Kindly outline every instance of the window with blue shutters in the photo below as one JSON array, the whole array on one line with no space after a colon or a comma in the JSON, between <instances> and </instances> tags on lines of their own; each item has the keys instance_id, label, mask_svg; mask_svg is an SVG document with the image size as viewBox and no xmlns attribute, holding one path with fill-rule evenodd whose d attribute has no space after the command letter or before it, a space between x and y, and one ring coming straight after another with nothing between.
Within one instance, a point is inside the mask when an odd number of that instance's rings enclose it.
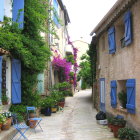
<instances>
[{"instance_id":1,"label":"window with blue shutters","mask_svg":"<svg viewBox=\"0 0 140 140\"><path fill-rule=\"evenodd\" d=\"M59 19L58 21L59 16L58 18L59 12L59 6L57 0L53 0L54 11L53 16L53 20L54 22L57 26L58 28L59 24Z\"/></svg>"},{"instance_id":2,"label":"window with blue shutters","mask_svg":"<svg viewBox=\"0 0 140 140\"><path fill-rule=\"evenodd\" d=\"M114 26L112 27L108 30L108 38L109 50L109 54L114 54L116 51L116 46L115 33L115 27Z\"/></svg>"},{"instance_id":3,"label":"window with blue shutters","mask_svg":"<svg viewBox=\"0 0 140 140\"><path fill-rule=\"evenodd\" d=\"M111 80L110 86L111 90L110 94L111 100L111 106L114 108L118 107L117 106L117 94L116 96L117 92L117 83L114 79L112 82Z\"/></svg>"},{"instance_id":4,"label":"window with blue shutters","mask_svg":"<svg viewBox=\"0 0 140 140\"><path fill-rule=\"evenodd\" d=\"M21 103L21 64L20 60L14 59L12 61L12 104L17 104Z\"/></svg>"},{"instance_id":5,"label":"window with blue shutters","mask_svg":"<svg viewBox=\"0 0 140 140\"><path fill-rule=\"evenodd\" d=\"M0 0L0 22L2 22L4 18L4 0Z\"/></svg>"},{"instance_id":6,"label":"window with blue shutters","mask_svg":"<svg viewBox=\"0 0 140 140\"><path fill-rule=\"evenodd\" d=\"M13 16L13 21L18 23L19 24L19 28L21 28L22 30L24 23L24 0L13 0L13 8L12 12Z\"/></svg>"},{"instance_id":7,"label":"window with blue shutters","mask_svg":"<svg viewBox=\"0 0 140 140\"><path fill-rule=\"evenodd\" d=\"M132 114L135 114L135 98L136 94L135 96L136 92L135 94L136 90L135 87L136 83L135 79L128 79L126 84L127 92L127 102L126 107L128 112Z\"/></svg>"},{"instance_id":8,"label":"window with blue shutters","mask_svg":"<svg viewBox=\"0 0 140 140\"><path fill-rule=\"evenodd\" d=\"M129 11L125 13L124 17L125 31L125 46L127 46L131 44L132 42L132 23L131 12Z\"/></svg>"}]
</instances>

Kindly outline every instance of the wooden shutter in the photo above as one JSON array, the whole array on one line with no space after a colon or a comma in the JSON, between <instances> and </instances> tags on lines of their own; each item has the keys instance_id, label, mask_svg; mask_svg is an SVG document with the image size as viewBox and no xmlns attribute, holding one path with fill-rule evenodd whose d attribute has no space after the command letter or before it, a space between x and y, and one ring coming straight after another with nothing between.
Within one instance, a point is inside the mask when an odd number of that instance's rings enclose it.
<instances>
[{"instance_id":1,"label":"wooden shutter","mask_svg":"<svg viewBox=\"0 0 140 140\"><path fill-rule=\"evenodd\" d=\"M59 9L57 0L53 0L54 11L53 18L54 23L58 26L59 25L58 16L58 9L59 11L58 7Z\"/></svg>"},{"instance_id":2,"label":"wooden shutter","mask_svg":"<svg viewBox=\"0 0 140 140\"><path fill-rule=\"evenodd\" d=\"M1 101L2 91L2 56L0 56L0 99Z\"/></svg>"},{"instance_id":3,"label":"wooden shutter","mask_svg":"<svg viewBox=\"0 0 140 140\"><path fill-rule=\"evenodd\" d=\"M38 74L38 91L40 94L44 93L44 73L40 73L42 74Z\"/></svg>"},{"instance_id":4,"label":"wooden shutter","mask_svg":"<svg viewBox=\"0 0 140 140\"><path fill-rule=\"evenodd\" d=\"M13 21L19 23L19 28L21 28L22 30L24 23L24 0L13 0Z\"/></svg>"},{"instance_id":5,"label":"wooden shutter","mask_svg":"<svg viewBox=\"0 0 140 140\"><path fill-rule=\"evenodd\" d=\"M4 18L4 0L0 0L0 22L2 22Z\"/></svg>"},{"instance_id":6,"label":"wooden shutter","mask_svg":"<svg viewBox=\"0 0 140 140\"><path fill-rule=\"evenodd\" d=\"M125 46L126 46L130 44L131 44L132 40L132 26L131 13L129 10L126 14L125 12L124 18L125 30Z\"/></svg>"},{"instance_id":7,"label":"wooden shutter","mask_svg":"<svg viewBox=\"0 0 140 140\"><path fill-rule=\"evenodd\" d=\"M12 61L12 104L16 104L21 103L21 64L20 60L14 59Z\"/></svg>"},{"instance_id":8,"label":"wooden shutter","mask_svg":"<svg viewBox=\"0 0 140 140\"><path fill-rule=\"evenodd\" d=\"M135 79L128 79L126 84L127 90L127 102L126 107L128 112L134 114L135 112Z\"/></svg>"},{"instance_id":9,"label":"wooden shutter","mask_svg":"<svg viewBox=\"0 0 140 140\"><path fill-rule=\"evenodd\" d=\"M114 108L118 107L117 106L117 95L116 97L117 89L117 84L115 80L113 80L113 82L112 80L110 84L111 90L111 94L110 92L111 100L111 106Z\"/></svg>"},{"instance_id":10,"label":"wooden shutter","mask_svg":"<svg viewBox=\"0 0 140 140\"><path fill-rule=\"evenodd\" d=\"M109 54L111 54L115 53L116 49L116 45L115 36L115 27L114 26L112 27L108 30L108 38L109 50Z\"/></svg>"}]
</instances>

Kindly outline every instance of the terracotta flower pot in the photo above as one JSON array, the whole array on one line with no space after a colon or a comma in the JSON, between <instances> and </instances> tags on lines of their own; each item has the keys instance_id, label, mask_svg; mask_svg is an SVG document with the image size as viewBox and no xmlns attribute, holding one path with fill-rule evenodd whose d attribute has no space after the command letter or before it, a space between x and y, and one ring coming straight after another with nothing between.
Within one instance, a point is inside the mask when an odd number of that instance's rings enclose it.
<instances>
[{"instance_id":1,"label":"terracotta flower pot","mask_svg":"<svg viewBox=\"0 0 140 140\"><path fill-rule=\"evenodd\" d=\"M8 105L8 101L2 101L2 105Z\"/></svg>"},{"instance_id":2,"label":"terracotta flower pot","mask_svg":"<svg viewBox=\"0 0 140 140\"><path fill-rule=\"evenodd\" d=\"M58 105L63 108L64 108L64 106L65 102L59 102Z\"/></svg>"},{"instance_id":3,"label":"terracotta flower pot","mask_svg":"<svg viewBox=\"0 0 140 140\"><path fill-rule=\"evenodd\" d=\"M2 123L0 123L0 133L2 129L1 130L2 126Z\"/></svg>"},{"instance_id":4,"label":"terracotta flower pot","mask_svg":"<svg viewBox=\"0 0 140 140\"><path fill-rule=\"evenodd\" d=\"M29 120L28 122L28 126L30 126L30 128L34 128L36 125L37 121L35 120Z\"/></svg>"},{"instance_id":5,"label":"terracotta flower pot","mask_svg":"<svg viewBox=\"0 0 140 140\"><path fill-rule=\"evenodd\" d=\"M6 121L7 122L2 125L2 130L7 130L11 127L12 119L13 118L7 118Z\"/></svg>"},{"instance_id":6,"label":"terracotta flower pot","mask_svg":"<svg viewBox=\"0 0 140 140\"><path fill-rule=\"evenodd\" d=\"M111 132L113 132L113 125L112 124L108 124L108 128L109 127Z\"/></svg>"},{"instance_id":7,"label":"terracotta flower pot","mask_svg":"<svg viewBox=\"0 0 140 140\"><path fill-rule=\"evenodd\" d=\"M70 84L73 84L75 82L72 80L70 80Z\"/></svg>"},{"instance_id":8,"label":"terracotta flower pot","mask_svg":"<svg viewBox=\"0 0 140 140\"><path fill-rule=\"evenodd\" d=\"M112 126L114 137L117 138L118 136L118 131L120 128L124 128L124 126L113 125L113 128Z\"/></svg>"}]
</instances>

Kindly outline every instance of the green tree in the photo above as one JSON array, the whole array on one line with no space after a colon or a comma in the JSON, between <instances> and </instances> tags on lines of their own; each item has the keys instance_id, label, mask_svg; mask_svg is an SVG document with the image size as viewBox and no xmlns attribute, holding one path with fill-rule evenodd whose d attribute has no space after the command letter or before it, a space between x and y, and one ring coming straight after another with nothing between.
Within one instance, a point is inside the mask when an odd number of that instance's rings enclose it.
<instances>
[{"instance_id":1,"label":"green tree","mask_svg":"<svg viewBox=\"0 0 140 140\"><path fill-rule=\"evenodd\" d=\"M91 65L89 60L89 56L86 54L84 54L84 56L83 54L81 58L82 62L80 64L80 68L81 68L79 72L77 78L79 82L80 78L82 81L83 89L85 89L88 85L88 87L92 85L92 80L91 76L92 78L91 73Z\"/></svg>"}]
</instances>

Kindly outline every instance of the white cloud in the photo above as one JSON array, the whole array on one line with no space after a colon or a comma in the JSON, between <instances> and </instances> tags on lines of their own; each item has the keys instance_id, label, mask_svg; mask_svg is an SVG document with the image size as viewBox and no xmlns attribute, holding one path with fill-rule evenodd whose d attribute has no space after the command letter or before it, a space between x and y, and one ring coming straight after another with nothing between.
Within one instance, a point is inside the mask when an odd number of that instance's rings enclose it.
<instances>
[{"instance_id":1,"label":"white cloud","mask_svg":"<svg viewBox=\"0 0 140 140\"><path fill-rule=\"evenodd\" d=\"M69 26L69 32L72 40L80 39L80 37L81 37L85 38L85 42L86 40L89 44L91 40L91 38L89 35L90 33L100 21L103 17L109 10L117 0L82 0L63 0L64 5L66 5L68 12L70 17L71 23Z\"/></svg>"}]
</instances>

